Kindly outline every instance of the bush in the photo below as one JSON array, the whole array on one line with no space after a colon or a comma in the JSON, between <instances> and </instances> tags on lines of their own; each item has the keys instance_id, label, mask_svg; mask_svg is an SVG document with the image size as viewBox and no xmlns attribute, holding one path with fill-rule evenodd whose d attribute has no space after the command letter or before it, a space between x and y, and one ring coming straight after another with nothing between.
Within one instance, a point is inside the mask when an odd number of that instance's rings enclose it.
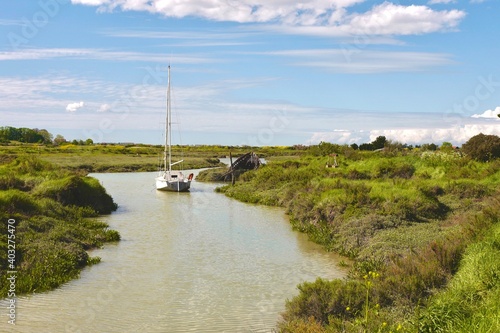
<instances>
[{"instance_id":1,"label":"bush","mask_svg":"<svg viewBox=\"0 0 500 333\"><path fill-rule=\"evenodd\" d=\"M382 161L376 165L375 174L377 178L397 178L410 179L414 174L416 169L412 164L406 163L396 163L390 160Z\"/></svg>"},{"instance_id":2,"label":"bush","mask_svg":"<svg viewBox=\"0 0 500 333\"><path fill-rule=\"evenodd\" d=\"M312 318L319 323L324 325L329 323L329 317L332 316L343 318L352 318L361 313L365 301L366 291L364 284L359 281L343 281L338 279L330 281L319 278L314 282L305 282L297 287L301 293L286 303L286 311L284 315L285 321L292 318L296 319L298 318L306 320Z\"/></svg>"},{"instance_id":3,"label":"bush","mask_svg":"<svg viewBox=\"0 0 500 333\"><path fill-rule=\"evenodd\" d=\"M474 159L485 162L495 159L500 157L500 137L493 135L485 135L481 133L469 139L462 147L463 151L469 156Z\"/></svg>"},{"instance_id":4,"label":"bush","mask_svg":"<svg viewBox=\"0 0 500 333\"><path fill-rule=\"evenodd\" d=\"M53 199L65 205L72 205L86 207L90 207L101 214L108 214L117 209L117 206L96 179L90 177L70 176L61 179L51 180L45 182L39 185L35 190L36 195Z\"/></svg>"}]
</instances>

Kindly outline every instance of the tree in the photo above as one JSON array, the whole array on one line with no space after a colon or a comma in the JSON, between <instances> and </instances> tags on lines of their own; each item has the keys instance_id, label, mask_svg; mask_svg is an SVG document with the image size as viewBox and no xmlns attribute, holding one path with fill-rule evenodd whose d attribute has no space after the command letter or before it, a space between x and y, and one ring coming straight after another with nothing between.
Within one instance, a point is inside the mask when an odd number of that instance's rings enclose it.
<instances>
[{"instance_id":1,"label":"tree","mask_svg":"<svg viewBox=\"0 0 500 333\"><path fill-rule=\"evenodd\" d=\"M386 137L384 136L378 136L372 143L373 150L375 150L384 148L387 141Z\"/></svg>"},{"instance_id":2,"label":"tree","mask_svg":"<svg viewBox=\"0 0 500 333\"><path fill-rule=\"evenodd\" d=\"M421 147L422 150L436 151L438 147L436 144L432 143L428 144L423 144Z\"/></svg>"},{"instance_id":3,"label":"tree","mask_svg":"<svg viewBox=\"0 0 500 333\"><path fill-rule=\"evenodd\" d=\"M500 137L493 135L485 135L481 133L471 138L462 146L462 150L469 156L474 159L485 162L490 161L496 158L500 158Z\"/></svg>"},{"instance_id":4,"label":"tree","mask_svg":"<svg viewBox=\"0 0 500 333\"><path fill-rule=\"evenodd\" d=\"M43 143L52 143L53 137L54 136L45 129L34 129L37 133L43 137Z\"/></svg>"},{"instance_id":5,"label":"tree","mask_svg":"<svg viewBox=\"0 0 500 333\"><path fill-rule=\"evenodd\" d=\"M359 149L362 150L366 150L370 151L374 150L373 145L374 144L368 143L364 143L360 145L359 144Z\"/></svg>"},{"instance_id":6,"label":"tree","mask_svg":"<svg viewBox=\"0 0 500 333\"><path fill-rule=\"evenodd\" d=\"M8 126L6 127L1 127L0 130L0 136L3 140L8 141L21 141L22 139L22 134L20 130L16 128Z\"/></svg>"},{"instance_id":7,"label":"tree","mask_svg":"<svg viewBox=\"0 0 500 333\"><path fill-rule=\"evenodd\" d=\"M449 152L453 151L453 145L449 142L443 142L440 148L440 150L445 152Z\"/></svg>"},{"instance_id":8,"label":"tree","mask_svg":"<svg viewBox=\"0 0 500 333\"><path fill-rule=\"evenodd\" d=\"M65 138L61 135L59 134L58 133L53 141L55 145L60 145L66 142L67 142Z\"/></svg>"}]
</instances>

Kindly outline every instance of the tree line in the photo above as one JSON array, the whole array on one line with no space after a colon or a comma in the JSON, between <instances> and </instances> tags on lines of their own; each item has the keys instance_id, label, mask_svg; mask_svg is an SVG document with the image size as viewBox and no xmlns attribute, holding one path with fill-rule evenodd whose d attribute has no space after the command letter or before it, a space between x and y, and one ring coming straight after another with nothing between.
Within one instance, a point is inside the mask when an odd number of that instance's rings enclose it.
<instances>
[{"instance_id":1,"label":"tree line","mask_svg":"<svg viewBox=\"0 0 500 333\"><path fill-rule=\"evenodd\" d=\"M29 143L52 144L59 145L69 143L76 145L93 145L93 139L88 139L84 141L80 140L67 141L63 136L59 134L55 137L49 132L45 129L40 129L36 128L32 129L28 128L18 128L9 126L0 127L0 143L8 143L14 141L25 143Z\"/></svg>"},{"instance_id":2,"label":"tree line","mask_svg":"<svg viewBox=\"0 0 500 333\"><path fill-rule=\"evenodd\" d=\"M0 142L4 142L15 141L27 143L52 143L53 135L44 129L14 128L16 127L5 126L7 127L0 127Z\"/></svg>"}]
</instances>

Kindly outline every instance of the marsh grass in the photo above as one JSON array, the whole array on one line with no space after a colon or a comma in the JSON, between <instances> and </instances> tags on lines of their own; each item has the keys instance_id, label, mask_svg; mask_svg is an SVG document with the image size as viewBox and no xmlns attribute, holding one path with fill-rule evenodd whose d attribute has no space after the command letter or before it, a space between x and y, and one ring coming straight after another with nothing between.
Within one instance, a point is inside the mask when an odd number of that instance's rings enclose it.
<instances>
[{"instance_id":1,"label":"marsh grass","mask_svg":"<svg viewBox=\"0 0 500 333\"><path fill-rule=\"evenodd\" d=\"M498 310L500 306L500 224L495 224L490 230L489 234L482 240L469 246L465 252L458 271L444 291L431 298L429 304L419 317L419 332L500 332L500 314Z\"/></svg>"},{"instance_id":2,"label":"marsh grass","mask_svg":"<svg viewBox=\"0 0 500 333\"><path fill-rule=\"evenodd\" d=\"M91 172L123 172L146 171L159 171L164 149L160 146L105 144L100 145L80 146L69 144L55 147L31 144L12 144L7 146L0 146L1 162L7 163L19 156L37 156L38 164L46 163L69 170L78 171L85 174ZM206 148L186 147L176 147L173 148L174 159L184 159L183 168L188 169L221 166L217 154L220 149L213 148L213 152Z\"/></svg>"},{"instance_id":3,"label":"marsh grass","mask_svg":"<svg viewBox=\"0 0 500 333\"><path fill-rule=\"evenodd\" d=\"M299 286L299 295L287 302L284 320L279 326L280 332L307 332L307 327L319 332L394 332L398 331L417 332L418 326L412 318L417 308L424 313L427 300L444 288L457 272L468 245L485 236L500 214L500 205L495 203L500 182L500 161L485 163L470 160L452 152L390 154L358 152L353 159L342 158L340 168L324 168L329 157L307 156L289 161L283 160L268 163L264 168L246 173L235 186L224 186L217 190L241 201L281 206L285 208L295 229L308 234L310 239L331 250L349 257L355 261L348 281L326 281L306 282ZM371 287L369 304L380 304L376 316L366 315L366 291L363 287L363 277L371 271L381 272L381 278ZM475 320L462 326L471 329L472 325L485 326L478 315ZM443 306L443 313L433 310L445 322L447 317ZM420 319L426 326L435 319L431 315L430 320ZM491 268L473 266L480 270L495 271ZM480 313L492 312L490 308L482 308ZM479 278L483 281L491 280L490 275ZM438 332L439 325L427 331ZM346 307L352 310L348 313L344 312Z\"/></svg>"},{"instance_id":4,"label":"marsh grass","mask_svg":"<svg viewBox=\"0 0 500 333\"><path fill-rule=\"evenodd\" d=\"M101 246L106 242L118 241L120 237L117 231L109 230L107 224L93 220L97 215L111 213L117 206L96 179L66 170L31 156L21 156L0 167L0 195L0 215L3 231L0 236L0 293L4 298L7 294L6 273L9 264L7 256L7 227L8 219L15 219L15 239L16 243L15 266L17 271L16 294L38 292L52 289L78 276L81 269L87 265L99 262L99 258L88 257L87 250Z\"/></svg>"}]
</instances>

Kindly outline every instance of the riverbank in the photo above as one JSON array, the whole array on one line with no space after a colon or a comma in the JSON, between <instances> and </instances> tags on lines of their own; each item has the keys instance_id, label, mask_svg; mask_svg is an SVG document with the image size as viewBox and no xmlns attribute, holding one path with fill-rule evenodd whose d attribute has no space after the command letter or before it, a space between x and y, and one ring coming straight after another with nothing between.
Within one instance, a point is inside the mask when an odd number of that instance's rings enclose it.
<instances>
[{"instance_id":1,"label":"riverbank","mask_svg":"<svg viewBox=\"0 0 500 333\"><path fill-rule=\"evenodd\" d=\"M118 241L121 237L116 231L108 229L108 225L94 220L99 214L111 214L118 207L97 180L57 166L32 156L3 156L0 166L0 215L3 230L0 239L0 293L2 298L16 296L23 294L51 290L76 277L84 267L99 262L99 257L90 257L86 251L101 246L106 242ZM15 276L15 283L9 283L8 277Z\"/></svg>"},{"instance_id":2,"label":"riverbank","mask_svg":"<svg viewBox=\"0 0 500 333\"><path fill-rule=\"evenodd\" d=\"M466 251L473 244L480 241L498 221L500 213L499 191L500 179L500 163L498 159L488 163L474 161L453 151L401 151L359 152L343 146L338 146L338 168L326 168L332 157L311 154L298 159L269 163L256 171L243 174L235 186L222 186L218 191L241 201L285 207L295 229L307 233L311 239L328 249L352 258L355 262L348 281L325 281L307 282L299 286L300 294L288 302L280 328L281 332L326 332L332 331L355 332L383 332L398 331L417 332L425 321L428 328L433 313L429 311L433 296L444 288L462 266ZM497 259L489 258L494 268Z\"/></svg>"}]
</instances>

